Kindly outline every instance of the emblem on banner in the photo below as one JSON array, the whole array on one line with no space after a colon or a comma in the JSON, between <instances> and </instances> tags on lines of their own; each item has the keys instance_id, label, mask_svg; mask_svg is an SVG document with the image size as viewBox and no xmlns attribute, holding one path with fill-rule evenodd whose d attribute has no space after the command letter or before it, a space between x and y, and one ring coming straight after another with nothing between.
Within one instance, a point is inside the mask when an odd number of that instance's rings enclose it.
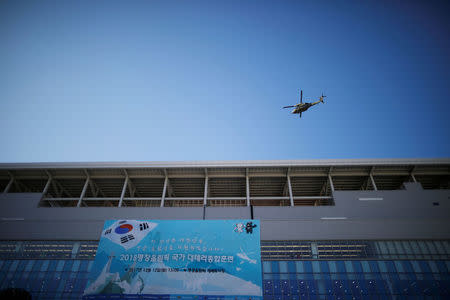
<instances>
[{"instance_id":1,"label":"emblem on banner","mask_svg":"<svg viewBox=\"0 0 450 300\"><path fill-rule=\"evenodd\" d=\"M235 232L241 233L245 230L247 234L251 234L253 233L253 229L257 227L257 225L252 222L247 222L244 226L244 223L239 223L235 224L234 229Z\"/></svg>"},{"instance_id":2,"label":"emblem on banner","mask_svg":"<svg viewBox=\"0 0 450 300\"><path fill-rule=\"evenodd\" d=\"M254 222L247 222L246 227L245 226L246 232L247 234L251 234L253 233L253 229L257 227L257 225L255 224L252 223Z\"/></svg>"},{"instance_id":3,"label":"emblem on banner","mask_svg":"<svg viewBox=\"0 0 450 300\"><path fill-rule=\"evenodd\" d=\"M234 230L235 232L242 233L244 230L244 224L242 223L237 223L236 225L235 223Z\"/></svg>"}]
</instances>

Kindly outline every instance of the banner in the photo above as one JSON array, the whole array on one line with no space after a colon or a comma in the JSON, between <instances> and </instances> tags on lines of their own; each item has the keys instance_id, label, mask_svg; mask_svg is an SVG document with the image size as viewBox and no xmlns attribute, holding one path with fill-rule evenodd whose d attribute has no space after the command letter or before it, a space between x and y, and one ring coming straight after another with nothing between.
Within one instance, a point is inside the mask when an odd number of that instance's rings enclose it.
<instances>
[{"instance_id":1,"label":"banner","mask_svg":"<svg viewBox=\"0 0 450 300\"><path fill-rule=\"evenodd\" d=\"M107 220L104 225L96 256L85 291L83 299L243 299L262 299L262 281L260 247L260 224L258 220Z\"/></svg>"}]
</instances>

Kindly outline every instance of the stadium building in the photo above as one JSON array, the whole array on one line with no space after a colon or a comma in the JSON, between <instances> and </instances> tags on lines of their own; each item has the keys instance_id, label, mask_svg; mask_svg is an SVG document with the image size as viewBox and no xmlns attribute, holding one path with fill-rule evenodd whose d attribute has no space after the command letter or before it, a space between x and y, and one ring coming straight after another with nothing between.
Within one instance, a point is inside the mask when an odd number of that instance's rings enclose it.
<instances>
[{"instance_id":1,"label":"stadium building","mask_svg":"<svg viewBox=\"0 0 450 300\"><path fill-rule=\"evenodd\" d=\"M194 162L44 163L0 164L0 288L22 288L30 291L34 299L81 299L105 220L112 219L208 220L215 219L258 219L261 223L261 247L264 299L435 299L450 298L450 159L360 159L354 160L232 161Z\"/></svg>"}]
</instances>

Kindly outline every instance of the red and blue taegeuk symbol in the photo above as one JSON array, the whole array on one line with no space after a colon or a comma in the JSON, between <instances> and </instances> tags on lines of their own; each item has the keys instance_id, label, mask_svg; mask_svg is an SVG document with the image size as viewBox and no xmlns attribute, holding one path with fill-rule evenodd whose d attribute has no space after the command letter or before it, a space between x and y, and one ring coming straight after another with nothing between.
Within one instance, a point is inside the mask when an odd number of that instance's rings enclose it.
<instances>
[{"instance_id":1,"label":"red and blue taegeuk symbol","mask_svg":"<svg viewBox=\"0 0 450 300\"><path fill-rule=\"evenodd\" d=\"M123 224L115 228L115 233L120 234L125 234L129 232L133 229L133 226L130 224Z\"/></svg>"}]
</instances>

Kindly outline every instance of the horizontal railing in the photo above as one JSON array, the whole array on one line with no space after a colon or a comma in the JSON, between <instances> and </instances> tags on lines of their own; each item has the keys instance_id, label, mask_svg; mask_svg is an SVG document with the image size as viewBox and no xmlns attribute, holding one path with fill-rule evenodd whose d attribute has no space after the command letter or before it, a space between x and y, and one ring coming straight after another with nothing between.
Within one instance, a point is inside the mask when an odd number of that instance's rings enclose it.
<instances>
[{"instance_id":1,"label":"horizontal railing","mask_svg":"<svg viewBox=\"0 0 450 300\"><path fill-rule=\"evenodd\" d=\"M244 204L235 206L247 206L247 198L251 205L262 206L272 206L271 203L262 203L265 201L280 201L277 206L291 206L290 197L284 196L254 196L252 197L206 197L208 198L200 197L165 197L164 199L160 197L86 197L81 200L89 206L89 202L94 202L99 201L103 202L114 201L122 201L122 206L126 206L125 202L133 202L146 201L158 202L160 206L169 207L171 203L175 203L182 204L189 201L195 201L199 202L201 207L203 205L206 198L206 206L228 206L227 203L232 204L237 202L235 201L240 201ZM310 200L310 205L319 205L318 201L325 201L329 204L319 204L322 205L332 205L332 201L333 197L329 196L297 196L293 197L293 206L306 205L297 203L303 201ZM73 202L78 204L80 198L70 197L45 197L41 200L55 203L56 202ZM222 201L224 205L217 205L214 201Z\"/></svg>"}]
</instances>

